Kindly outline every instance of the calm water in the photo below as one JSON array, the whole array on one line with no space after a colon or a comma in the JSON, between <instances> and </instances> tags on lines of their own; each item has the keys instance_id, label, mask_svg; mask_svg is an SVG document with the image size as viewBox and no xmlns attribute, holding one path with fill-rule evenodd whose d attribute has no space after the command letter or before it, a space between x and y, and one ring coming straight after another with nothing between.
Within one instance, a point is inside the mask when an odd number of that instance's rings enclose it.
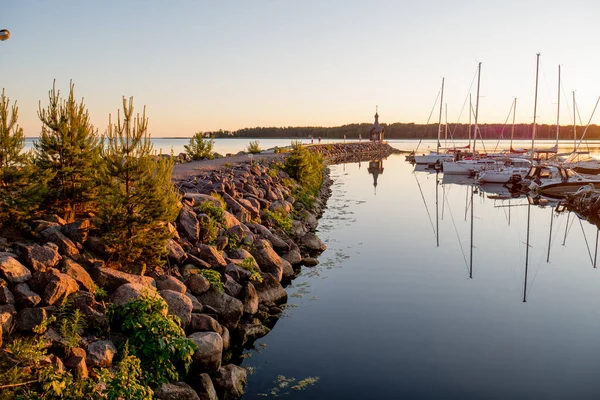
<instances>
[{"instance_id":1,"label":"calm water","mask_svg":"<svg viewBox=\"0 0 600 400\"><path fill-rule=\"evenodd\" d=\"M270 334L258 341L243 365L255 368L255 374L250 377L245 399L264 398L260 394L302 399L483 398L599 398L600 380L597 376L600 365L600 271L592 267L597 228L571 214L554 214L551 207L531 206L530 243L527 302L523 302L526 233L528 208L526 199L494 200L483 190L473 193L473 279L469 278L471 211L471 186L446 182L440 176L426 172L415 172L402 155L385 159L376 190L367 163L332 166L333 194L317 232L328 246L315 269L305 268L289 290L291 305ZM319 382L303 391L275 388L278 375L299 380L318 376ZM546 262L550 231L550 261ZM439 247L436 238L436 223L439 227ZM438 203L436 220L436 186Z\"/></svg>"}]
</instances>

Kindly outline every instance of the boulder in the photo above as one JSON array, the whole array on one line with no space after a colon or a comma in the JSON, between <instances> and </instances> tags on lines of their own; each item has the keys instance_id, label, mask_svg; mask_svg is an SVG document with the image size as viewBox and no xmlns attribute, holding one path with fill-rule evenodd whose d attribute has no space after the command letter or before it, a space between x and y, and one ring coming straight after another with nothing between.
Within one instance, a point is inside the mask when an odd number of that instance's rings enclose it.
<instances>
[{"instance_id":1,"label":"boulder","mask_svg":"<svg viewBox=\"0 0 600 400\"><path fill-rule=\"evenodd\" d=\"M89 365L95 367L110 367L114 356L117 352L115 345L109 340L99 340L89 344L87 348L87 355L86 360Z\"/></svg>"},{"instance_id":2,"label":"boulder","mask_svg":"<svg viewBox=\"0 0 600 400\"><path fill-rule=\"evenodd\" d=\"M187 384L183 382L176 382L178 383L171 384L167 383L158 388L154 393L155 398L159 400L200 400L200 398L194 389Z\"/></svg>"},{"instance_id":3,"label":"boulder","mask_svg":"<svg viewBox=\"0 0 600 400\"><path fill-rule=\"evenodd\" d=\"M182 246L173 239L169 239L167 243L167 255L170 261L176 264L180 264L184 262L187 257L186 253Z\"/></svg>"},{"instance_id":4,"label":"boulder","mask_svg":"<svg viewBox=\"0 0 600 400\"><path fill-rule=\"evenodd\" d=\"M260 217L260 203L254 199L238 198L237 200L245 209L249 211L250 214L252 219L256 219Z\"/></svg>"},{"instance_id":5,"label":"boulder","mask_svg":"<svg viewBox=\"0 0 600 400\"><path fill-rule=\"evenodd\" d=\"M277 200L279 201L275 201L270 205L269 209L274 212L278 211L279 210L284 212L288 214L292 212L293 211L293 207L291 203L290 203L285 200Z\"/></svg>"},{"instance_id":6,"label":"boulder","mask_svg":"<svg viewBox=\"0 0 600 400\"><path fill-rule=\"evenodd\" d=\"M263 278L263 282L254 282L253 285L255 287L260 303L270 303L279 304L287 302L287 293L280 283L272 275L268 274L261 274Z\"/></svg>"},{"instance_id":7,"label":"boulder","mask_svg":"<svg viewBox=\"0 0 600 400\"><path fill-rule=\"evenodd\" d=\"M224 228L227 229L240 225L241 223L234 215L227 211L224 211Z\"/></svg>"},{"instance_id":8,"label":"boulder","mask_svg":"<svg viewBox=\"0 0 600 400\"><path fill-rule=\"evenodd\" d=\"M225 327L223 325L223 331L221 334L221 335L223 342L223 346L224 350L227 350L229 348L230 344L230 335L229 330Z\"/></svg>"},{"instance_id":9,"label":"boulder","mask_svg":"<svg viewBox=\"0 0 600 400\"><path fill-rule=\"evenodd\" d=\"M228 328L235 328L243 313L243 304L237 299L226 294L211 288L211 289L202 294L198 295L198 299L203 305L212 307L219 315L219 321Z\"/></svg>"},{"instance_id":10,"label":"boulder","mask_svg":"<svg viewBox=\"0 0 600 400\"><path fill-rule=\"evenodd\" d=\"M86 379L88 376L88 371L86 363L86 354L84 350L80 348L71 348L72 355L65 360L64 365L68 368L73 370L76 377L80 379Z\"/></svg>"},{"instance_id":11,"label":"boulder","mask_svg":"<svg viewBox=\"0 0 600 400\"><path fill-rule=\"evenodd\" d=\"M253 244L254 240L254 236L250 230L243 224L241 224L230 228L225 231L225 234L229 237L237 236L238 240L238 245L249 246Z\"/></svg>"},{"instance_id":12,"label":"boulder","mask_svg":"<svg viewBox=\"0 0 600 400\"><path fill-rule=\"evenodd\" d=\"M79 291L74 297L74 306L85 316L89 326L100 327L107 325L106 306L102 303L96 301L92 293L83 291Z\"/></svg>"},{"instance_id":13,"label":"boulder","mask_svg":"<svg viewBox=\"0 0 600 400\"><path fill-rule=\"evenodd\" d=\"M10 256L2 256L0 259L0 270L9 282L16 283L20 283L24 282L28 280L32 277L31 271L28 269L16 259Z\"/></svg>"},{"instance_id":14,"label":"boulder","mask_svg":"<svg viewBox=\"0 0 600 400\"><path fill-rule=\"evenodd\" d=\"M59 228L49 228L43 231L42 230L42 235L49 241L57 245L59 250L60 254L65 255L72 258L76 258L79 254L79 251L77 247L73 242L61 232Z\"/></svg>"},{"instance_id":15,"label":"boulder","mask_svg":"<svg viewBox=\"0 0 600 400\"><path fill-rule=\"evenodd\" d=\"M246 323L238 325L238 333L242 342L242 346L253 343L257 339L262 337L266 335L270 332L270 329L260 323Z\"/></svg>"},{"instance_id":16,"label":"boulder","mask_svg":"<svg viewBox=\"0 0 600 400\"><path fill-rule=\"evenodd\" d=\"M316 258L310 257L305 257L302 261L303 264L308 267L313 267L319 264L319 262Z\"/></svg>"},{"instance_id":17,"label":"boulder","mask_svg":"<svg viewBox=\"0 0 600 400\"><path fill-rule=\"evenodd\" d=\"M118 287L111 297L113 305L117 306L121 306L130 302L136 299L141 296L146 295L153 296L153 297L157 296L156 290L140 284L138 283L127 283Z\"/></svg>"},{"instance_id":18,"label":"boulder","mask_svg":"<svg viewBox=\"0 0 600 400\"><path fill-rule=\"evenodd\" d=\"M198 193L186 193L182 196L182 200L191 200L194 207L195 207L204 202L211 202L215 206L220 208L222 206L219 200L212 196L206 194Z\"/></svg>"},{"instance_id":19,"label":"boulder","mask_svg":"<svg viewBox=\"0 0 600 400\"><path fill-rule=\"evenodd\" d=\"M79 290L79 287L76 281L68 275L57 271L56 269L52 269L47 273L48 275L49 281L44 290L42 298L42 303L45 305L54 305L62 302L65 298Z\"/></svg>"},{"instance_id":20,"label":"boulder","mask_svg":"<svg viewBox=\"0 0 600 400\"><path fill-rule=\"evenodd\" d=\"M153 278L149 277L130 274L105 267L94 268L91 275L94 277L97 284L105 289L107 292L112 293L120 286L127 283L136 283L149 288L150 289L155 288L155 282Z\"/></svg>"},{"instance_id":21,"label":"boulder","mask_svg":"<svg viewBox=\"0 0 600 400\"><path fill-rule=\"evenodd\" d=\"M159 290L171 290L180 293L184 294L187 290L186 285L178 279L172 276L167 275L158 276L155 280L158 291Z\"/></svg>"},{"instance_id":22,"label":"boulder","mask_svg":"<svg viewBox=\"0 0 600 400\"><path fill-rule=\"evenodd\" d=\"M259 299L257 291L252 283L249 282L244 285L240 295L240 299L243 304L243 309L244 313L251 314L251 315L255 314L258 310Z\"/></svg>"},{"instance_id":23,"label":"boulder","mask_svg":"<svg viewBox=\"0 0 600 400\"><path fill-rule=\"evenodd\" d=\"M197 296L202 294L206 292L210 289L210 284L206 277L201 274L194 274L189 276L186 283L191 293Z\"/></svg>"},{"instance_id":24,"label":"boulder","mask_svg":"<svg viewBox=\"0 0 600 400\"><path fill-rule=\"evenodd\" d=\"M243 368L232 364L228 364L218 369L218 371L214 374L213 383L220 398L225 400L234 399L238 399L242 397L247 379L247 371Z\"/></svg>"},{"instance_id":25,"label":"boulder","mask_svg":"<svg viewBox=\"0 0 600 400\"><path fill-rule=\"evenodd\" d=\"M314 233L310 232L300 238L300 244L306 248L312 251L323 252L327 247Z\"/></svg>"},{"instance_id":26,"label":"boulder","mask_svg":"<svg viewBox=\"0 0 600 400\"><path fill-rule=\"evenodd\" d=\"M80 243L82 244L86 242L88 235L92 225L89 219L81 219L64 225L60 228L63 234L76 243Z\"/></svg>"},{"instance_id":27,"label":"boulder","mask_svg":"<svg viewBox=\"0 0 600 400\"><path fill-rule=\"evenodd\" d=\"M32 291L26 283L20 283L15 286L13 290L15 295L16 300L20 307L33 307L37 305L41 302L41 297L36 293Z\"/></svg>"},{"instance_id":28,"label":"boulder","mask_svg":"<svg viewBox=\"0 0 600 400\"><path fill-rule=\"evenodd\" d=\"M252 258L252 261L253 259L256 264L256 262L250 252L242 248L238 248L236 249L232 249L227 252L228 256L231 258L236 259L243 260L247 258Z\"/></svg>"},{"instance_id":29,"label":"boulder","mask_svg":"<svg viewBox=\"0 0 600 400\"><path fill-rule=\"evenodd\" d=\"M210 264L213 268L218 267L224 268L227 264L223 257L217 249L213 246L201 244L192 250L192 254L196 256Z\"/></svg>"},{"instance_id":30,"label":"boulder","mask_svg":"<svg viewBox=\"0 0 600 400\"><path fill-rule=\"evenodd\" d=\"M218 400L218 398L211 379L209 375L205 373L203 373L194 377L191 382L200 400Z\"/></svg>"},{"instance_id":31,"label":"boulder","mask_svg":"<svg viewBox=\"0 0 600 400\"><path fill-rule=\"evenodd\" d=\"M78 263L68 258L64 258L62 261L62 268L63 272L73 278L81 287L90 292L94 293L96 289L96 285L87 271Z\"/></svg>"},{"instance_id":32,"label":"boulder","mask_svg":"<svg viewBox=\"0 0 600 400\"><path fill-rule=\"evenodd\" d=\"M179 232L183 234L183 236L190 240L191 243L196 243L199 238L200 226L196 214L190 206L184 205L181 209L177 220L179 227Z\"/></svg>"},{"instance_id":33,"label":"boulder","mask_svg":"<svg viewBox=\"0 0 600 400\"><path fill-rule=\"evenodd\" d=\"M274 251L269 241L262 239L257 239L251 252L252 255L255 259L263 272L271 274L279 281L282 279L284 266L282 258Z\"/></svg>"},{"instance_id":34,"label":"boulder","mask_svg":"<svg viewBox=\"0 0 600 400\"><path fill-rule=\"evenodd\" d=\"M194 295L189 292L186 292L185 295L187 297L192 301L192 313L201 313L203 310L203 306Z\"/></svg>"},{"instance_id":35,"label":"boulder","mask_svg":"<svg viewBox=\"0 0 600 400\"><path fill-rule=\"evenodd\" d=\"M187 257L186 262L189 264L185 264L195 267L203 269L206 269L211 268L211 265L207 262L190 253L187 253Z\"/></svg>"},{"instance_id":36,"label":"boulder","mask_svg":"<svg viewBox=\"0 0 600 400\"><path fill-rule=\"evenodd\" d=\"M205 332L207 331L211 332L215 332L221 335L223 331L223 327L213 318L208 315L204 314L191 314L191 321L187 329L192 332Z\"/></svg>"},{"instance_id":37,"label":"boulder","mask_svg":"<svg viewBox=\"0 0 600 400\"><path fill-rule=\"evenodd\" d=\"M300 264L302 261L302 256L299 250L297 249L291 249L291 250L281 256L284 260L288 261L292 266Z\"/></svg>"},{"instance_id":38,"label":"boulder","mask_svg":"<svg viewBox=\"0 0 600 400\"><path fill-rule=\"evenodd\" d=\"M11 303L6 305L0 305L0 325L2 332L6 333L11 332L15 317L17 313L15 307Z\"/></svg>"},{"instance_id":39,"label":"boulder","mask_svg":"<svg viewBox=\"0 0 600 400\"><path fill-rule=\"evenodd\" d=\"M99 256L106 257L107 255L105 242L99 237L95 236L89 236L86 242L85 243L85 247L90 251L95 254Z\"/></svg>"},{"instance_id":40,"label":"boulder","mask_svg":"<svg viewBox=\"0 0 600 400\"><path fill-rule=\"evenodd\" d=\"M227 247L229 243L229 239L227 236L221 235L217 237L215 242L215 246L218 251L222 251Z\"/></svg>"},{"instance_id":41,"label":"boulder","mask_svg":"<svg viewBox=\"0 0 600 400\"><path fill-rule=\"evenodd\" d=\"M198 348L193 357L195 364L205 371L210 372L218 370L221 365L223 346L223 342L221 336L215 332L195 332L187 337L194 342Z\"/></svg>"},{"instance_id":42,"label":"boulder","mask_svg":"<svg viewBox=\"0 0 600 400\"><path fill-rule=\"evenodd\" d=\"M62 258L59 253L58 246L52 243L48 243L42 246L37 243L24 247L25 263L35 271L44 272L50 268L55 267Z\"/></svg>"},{"instance_id":43,"label":"boulder","mask_svg":"<svg viewBox=\"0 0 600 400\"><path fill-rule=\"evenodd\" d=\"M282 258L282 260L281 258L283 270L282 271L282 277L285 278L291 278L295 277L295 273L293 268L291 264L286 260Z\"/></svg>"},{"instance_id":44,"label":"boulder","mask_svg":"<svg viewBox=\"0 0 600 400\"><path fill-rule=\"evenodd\" d=\"M188 326L191 320L191 315L193 307L192 301L184 294L171 290L161 290L159 293L163 298L166 302L168 306L168 314L176 316L180 319L181 325L184 329Z\"/></svg>"},{"instance_id":45,"label":"boulder","mask_svg":"<svg viewBox=\"0 0 600 400\"><path fill-rule=\"evenodd\" d=\"M230 275L225 275L225 280L224 287L225 293L226 293L231 296L237 298L242 289L242 286L235 281Z\"/></svg>"},{"instance_id":46,"label":"boulder","mask_svg":"<svg viewBox=\"0 0 600 400\"><path fill-rule=\"evenodd\" d=\"M190 276L194 274L198 274L201 269L201 268L198 267L192 264L185 264L184 266L180 267L179 271L181 276L185 283ZM204 268L209 268L209 266L208 266Z\"/></svg>"},{"instance_id":47,"label":"boulder","mask_svg":"<svg viewBox=\"0 0 600 400\"><path fill-rule=\"evenodd\" d=\"M235 264L235 262L231 262L233 263L228 264L225 270L225 274L233 279L238 282L248 281L251 275L251 272ZM242 260L238 260L241 262Z\"/></svg>"},{"instance_id":48,"label":"boulder","mask_svg":"<svg viewBox=\"0 0 600 400\"><path fill-rule=\"evenodd\" d=\"M15 302L15 297L11 291L9 289L6 281L2 279L0 279L0 304L14 304Z\"/></svg>"},{"instance_id":49,"label":"boulder","mask_svg":"<svg viewBox=\"0 0 600 400\"><path fill-rule=\"evenodd\" d=\"M236 200L231 196L227 193L223 192L223 197L227 206L228 210L231 210L232 212L241 223L245 223L251 221L252 217L250 212Z\"/></svg>"},{"instance_id":50,"label":"boulder","mask_svg":"<svg viewBox=\"0 0 600 400\"><path fill-rule=\"evenodd\" d=\"M16 319L16 330L23 332L30 332L37 326L44 322L48 318L48 314L45 308L24 308L17 314Z\"/></svg>"}]
</instances>

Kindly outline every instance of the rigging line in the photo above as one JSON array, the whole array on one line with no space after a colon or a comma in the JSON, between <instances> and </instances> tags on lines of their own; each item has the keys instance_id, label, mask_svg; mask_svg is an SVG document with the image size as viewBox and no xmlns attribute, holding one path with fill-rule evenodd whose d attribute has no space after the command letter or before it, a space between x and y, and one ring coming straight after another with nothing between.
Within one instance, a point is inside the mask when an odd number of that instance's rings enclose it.
<instances>
[{"instance_id":1,"label":"rigging line","mask_svg":"<svg viewBox=\"0 0 600 400\"><path fill-rule=\"evenodd\" d=\"M504 124L502 129L500 133L500 136L493 150L495 153L499 145L500 140L504 139L503 137L503 133L507 125L509 119L511 115L514 106L514 102L515 101L511 102L511 106Z\"/></svg>"},{"instance_id":2,"label":"rigging line","mask_svg":"<svg viewBox=\"0 0 600 400\"><path fill-rule=\"evenodd\" d=\"M466 270L467 268L467 274L469 271L469 267L463 247L458 232L454 218L450 207L448 207L452 222L454 230L456 234L457 239L465 264ZM444 192L443 196L446 197L446 193Z\"/></svg>"},{"instance_id":3,"label":"rigging line","mask_svg":"<svg viewBox=\"0 0 600 400\"><path fill-rule=\"evenodd\" d=\"M593 266L594 264L594 260L592 256L591 252L585 231L582 224L581 219L578 218L578 220L580 224L584 238L590 259L590 260Z\"/></svg>"},{"instance_id":4,"label":"rigging line","mask_svg":"<svg viewBox=\"0 0 600 400\"><path fill-rule=\"evenodd\" d=\"M556 232L560 231L562 228L562 218L559 222L559 223L556 229ZM555 235L552 241L552 245L553 245L557 237L557 235Z\"/></svg>"},{"instance_id":5,"label":"rigging line","mask_svg":"<svg viewBox=\"0 0 600 400\"><path fill-rule=\"evenodd\" d=\"M579 148L591 123L591 121L594 115L597 108L598 104L600 101L600 97L598 97L598 99L593 110L587 125L583 132L578 144L577 145L575 151Z\"/></svg>"},{"instance_id":6,"label":"rigging line","mask_svg":"<svg viewBox=\"0 0 600 400\"><path fill-rule=\"evenodd\" d=\"M570 214L570 211L567 215L567 219L565 229L564 237L562 245L565 246L567 235L569 228L569 220L571 212Z\"/></svg>"},{"instance_id":7,"label":"rigging line","mask_svg":"<svg viewBox=\"0 0 600 400\"><path fill-rule=\"evenodd\" d=\"M450 134L452 143L454 143L454 133L456 130L459 124L470 94L474 84L476 78L478 73L478 67L477 67L474 74L466 96L461 108L454 130L451 130Z\"/></svg>"},{"instance_id":8,"label":"rigging line","mask_svg":"<svg viewBox=\"0 0 600 400\"><path fill-rule=\"evenodd\" d=\"M530 292L534 285L534 283L538 274L541 269L542 261L541 257L539 260L538 268L537 268L535 273L529 284L529 286L527 291L527 295L529 295Z\"/></svg>"},{"instance_id":9,"label":"rigging line","mask_svg":"<svg viewBox=\"0 0 600 400\"><path fill-rule=\"evenodd\" d=\"M573 121L573 117L570 113L572 106L573 105L569 105L569 97L566 95L564 87L562 80L561 81L561 87L564 100L566 102L566 106L569 117L569 121Z\"/></svg>"},{"instance_id":10,"label":"rigging line","mask_svg":"<svg viewBox=\"0 0 600 400\"><path fill-rule=\"evenodd\" d=\"M421 188L421 186L417 178L415 173L413 171L413 174L418 185L420 193L424 203L429 219L434 235L435 236L436 235L436 231L431 217L430 212L427 206L423 192Z\"/></svg>"},{"instance_id":11,"label":"rigging line","mask_svg":"<svg viewBox=\"0 0 600 400\"><path fill-rule=\"evenodd\" d=\"M572 228L572 226L575 220L575 218L571 219L571 222L569 226L568 227L568 232L566 229L565 233L565 237L563 242L563 246L566 242L566 238L568 234Z\"/></svg>"}]
</instances>

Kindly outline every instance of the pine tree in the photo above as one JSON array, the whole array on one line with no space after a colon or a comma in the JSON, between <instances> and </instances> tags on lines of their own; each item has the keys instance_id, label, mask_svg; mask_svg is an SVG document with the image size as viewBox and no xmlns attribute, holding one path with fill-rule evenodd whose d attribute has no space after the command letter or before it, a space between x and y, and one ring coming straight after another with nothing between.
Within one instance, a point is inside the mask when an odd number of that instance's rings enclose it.
<instances>
[{"instance_id":1,"label":"pine tree","mask_svg":"<svg viewBox=\"0 0 600 400\"><path fill-rule=\"evenodd\" d=\"M179 197L171 181L173 162L172 158L160 158L152 154L152 146L148 132L148 121L144 107L142 117L138 114L133 119L133 97L128 101L123 97L123 120L119 111L117 124L113 124L110 119L107 133L103 141L102 152L103 167L101 177L101 187L99 200L100 208L99 216L103 226L104 233L103 238L112 262L119 268L142 275L149 269L161 265L166 254L166 243L172 236L166 223L174 221L178 214L180 205Z\"/></svg>"},{"instance_id":2,"label":"pine tree","mask_svg":"<svg viewBox=\"0 0 600 400\"><path fill-rule=\"evenodd\" d=\"M25 139L24 131L18 124L18 108L16 102L10 107L10 99L6 96L3 88L0 98L0 224L16 223L22 220L37 207L44 187L43 181L33 182L34 173L29 154L23 152Z\"/></svg>"},{"instance_id":3,"label":"pine tree","mask_svg":"<svg viewBox=\"0 0 600 400\"><path fill-rule=\"evenodd\" d=\"M42 123L42 132L39 141L34 143L34 156L36 165L42 173L52 173L53 176L48 185L49 189L46 200L50 208L61 215L69 222L75 219L76 213L86 211L92 207L95 195L94 180L98 164L99 145L97 132L91 124L89 114L82 99L79 105L75 99L73 82L70 83L70 91L67 100L62 100L54 82L53 87L49 94L49 106L43 110L40 103L38 115Z\"/></svg>"}]
</instances>

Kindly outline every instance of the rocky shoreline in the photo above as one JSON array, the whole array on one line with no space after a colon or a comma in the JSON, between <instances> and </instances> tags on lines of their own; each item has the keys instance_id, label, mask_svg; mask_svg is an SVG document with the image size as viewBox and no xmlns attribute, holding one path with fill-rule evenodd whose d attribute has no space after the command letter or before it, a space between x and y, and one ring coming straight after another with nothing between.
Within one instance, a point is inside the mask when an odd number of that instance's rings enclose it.
<instances>
[{"instance_id":1,"label":"rocky shoreline","mask_svg":"<svg viewBox=\"0 0 600 400\"><path fill-rule=\"evenodd\" d=\"M267 334L281 315L288 296L283 286L295 277L302 266L313 266L318 263L317 256L327 248L314 232L329 196L331 181L326 167L321 191L308 205L293 197L299 185L284 172L278 159L255 162L248 160L173 181L182 196L182 206L176 222L170 226L175 237L168 242L168 264L147 276L134 275L109 268L104 261L105 251L102 241L96 236L93 217L67 224L55 215L32 221L28 228L28 236L12 240L0 237L0 271L5 279L0 279L0 327L5 336L13 330L21 335L31 335L50 318L64 299L71 298L74 306L89 321L80 345L67 354L56 351L64 339L52 328L45 327L45 332L39 332L47 342L50 356L47 360L59 369L70 368L77 376L85 377L97 367L110 367L119 346L125 339L117 334L100 334L98 328L107 325L108 306L99 294L98 288L104 291L112 305L118 306L144 295L156 296L167 304L169 314L177 316L187 336L198 348L193 357L193 365L184 382L164 385L155 392L156 399L201 399L238 398L242 396L246 379L246 370L235 364L236 357L255 340ZM388 144L365 142L310 146L310 150L319 153L330 163L386 156L396 151ZM216 285L203 273L206 269L217 272L221 285ZM214 209L221 209L216 227Z\"/></svg>"}]
</instances>

